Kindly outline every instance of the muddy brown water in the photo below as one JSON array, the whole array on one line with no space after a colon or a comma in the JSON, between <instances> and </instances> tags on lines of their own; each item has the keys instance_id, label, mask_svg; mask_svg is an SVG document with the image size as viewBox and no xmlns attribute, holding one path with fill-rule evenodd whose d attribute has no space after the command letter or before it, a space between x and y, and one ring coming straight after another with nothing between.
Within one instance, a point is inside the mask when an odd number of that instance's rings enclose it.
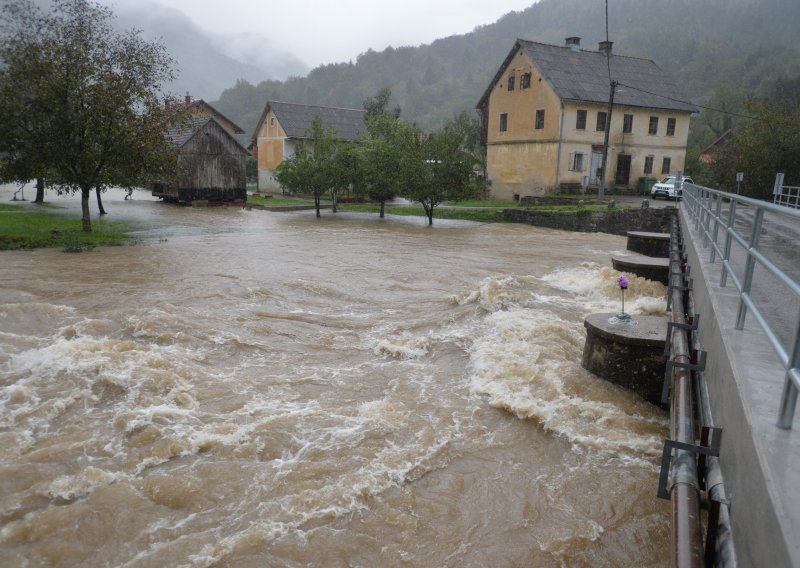
<instances>
[{"instance_id":1,"label":"muddy brown water","mask_svg":"<svg viewBox=\"0 0 800 568\"><path fill-rule=\"evenodd\" d=\"M438 221L431 230L419 219L352 214L274 213L228 209L177 208L141 197L126 203L118 193L106 198L111 217L143 223L142 244L73 254L52 250L0 253L0 552L3 566L662 566L669 558L669 507L655 498L661 441L667 436L667 415L630 394L598 379L581 368L585 314L620 308L610 256L625 249L624 237L563 232L513 225ZM634 313L664 313L663 286L634 278L625 303Z\"/></svg>"}]
</instances>

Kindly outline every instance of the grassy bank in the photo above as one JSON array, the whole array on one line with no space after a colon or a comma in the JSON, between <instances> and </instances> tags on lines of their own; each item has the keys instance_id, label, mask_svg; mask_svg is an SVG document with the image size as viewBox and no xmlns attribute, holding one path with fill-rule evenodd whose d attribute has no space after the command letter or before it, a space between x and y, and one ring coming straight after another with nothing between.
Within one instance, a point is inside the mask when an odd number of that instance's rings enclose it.
<instances>
[{"instance_id":1,"label":"grassy bank","mask_svg":"<svg viewBox=\"0 0 800 568\"><path fill-rule=\"evenodd\" d=\"M502 209L498 208L483 208L479 209L453 208L446 208L438 207L434 209L433 219L447 219L466 220L480 222L502 222ZM385 209L385 215L416 216L425 216L424 208L417 206L387 206ZM340 204L337 208L341 211L371 213L378 214L380 210L379 205L363 204Z\"/></svg>"},{"instance_id":2,"label":"grassy bank","mask_svg":"<svg viewBox=\"0 0 800 568\"><path fill-rule=\"evenodd\" d=\"M29 205L0 204L0 250L9 250L43 248L60 248L67 252L78 252L100 246L116 246L129 243L133 240L125 232L130 229L127 224L116 222L92 221L92 233L82 232L82 219L68 219L52 213L52 207Z\"/></svg>"},{"instance_id":3,"label":"grassy bank","mask_svg":"<svg viewBox=\"0 0 800 568\"><path fill-rule=\"evenodd\" d=\"M250 194L247 197L247 203L248 203L270 207L303 206L314 205L313 198L285 197L267 197ZM322 204L330 204L330 200L323 199Z\"/></svg>"}]
</instances>

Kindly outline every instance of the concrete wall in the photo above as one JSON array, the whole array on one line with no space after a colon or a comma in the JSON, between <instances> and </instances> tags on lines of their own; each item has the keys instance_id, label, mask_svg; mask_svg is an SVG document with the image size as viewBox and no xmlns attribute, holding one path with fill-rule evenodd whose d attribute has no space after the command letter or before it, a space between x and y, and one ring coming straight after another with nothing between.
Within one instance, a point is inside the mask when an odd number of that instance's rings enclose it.
<instances>
[{"instance_id":1,"label":"concrete wall","mask_svg":"<svg viewBox=\"0 0 800 568\"><path fill-rule=\"evenodd\" d=\"M569 213L549 211L532 211L521 209L506 209L502 212L505 221L529 224L537 226L577 232L602 232L619 235L626 235L628 231L643 231L660 233L669 232L673 218L676 212L675 208L644 208L640 209L614 209L598 212Z\"/></svg>"},{"instance_id":2,"label":"concrete wall","mask_svg":"<svg viewBox=\"0 0 800 568\"><path fill-rule=\"evenodd\" d=\"M785 371L755 319L750 316L743 331L734 329L739 297L731 283L725 288L719 288L721 263L709 263L710 249L704 248L701 235L695 232L682 208L681 219L693 285L696 310L700 315L699 338L708 355L706 370L703 374L707 382L715 425L723 429L720 461L730 502L733 536L740 566L800 566L800 434L797 418L794 431L780 430L776 424Z\"/></svg>"}]
</instances>

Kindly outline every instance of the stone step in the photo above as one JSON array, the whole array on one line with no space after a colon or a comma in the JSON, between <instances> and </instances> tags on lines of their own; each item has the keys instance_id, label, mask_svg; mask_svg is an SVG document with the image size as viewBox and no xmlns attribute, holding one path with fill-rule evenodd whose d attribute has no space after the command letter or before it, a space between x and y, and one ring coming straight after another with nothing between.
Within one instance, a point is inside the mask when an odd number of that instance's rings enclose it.
<instances>
[{"instance_id":1,"label":"stone step","mask_svg":"<svg viewBox=\"0 0 800 568\"><path fill-rule=\"evenodd\" d=\"M618 255L612 257L612 265L614 269L623 272L628 272L647 279L660 282L665 285L668 285L669 275L669 259L653 257L642 255Z\"/></svg>"},{"instance_id":2,"label":"stone step","mask_svg":"<svg viewBox=\"0 0 800 568\"><path fill-rule=\"evenodd\" d=\"M644 255L652 257L665 258L669 258L670 237L670 233L655 233L649 232L627 231L627 250Z\"/></svg>"}]
</instances>

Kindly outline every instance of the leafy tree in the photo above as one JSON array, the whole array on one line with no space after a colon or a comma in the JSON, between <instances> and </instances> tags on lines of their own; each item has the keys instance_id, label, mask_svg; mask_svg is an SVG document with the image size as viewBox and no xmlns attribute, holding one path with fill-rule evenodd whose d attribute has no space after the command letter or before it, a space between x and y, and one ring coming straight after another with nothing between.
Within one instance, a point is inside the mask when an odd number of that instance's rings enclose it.
<instances>
[{"instance_id":1,"label":"leafy tree","mask_svg":"<svg viewBox=\"0 0 800 568\"><path fill-rule=\"evenodd\" d=\"M323 195L329 191L335 205L337 196L347 174L343 170L343 160L339 161L340 150L344 143L337 137L333 128L326 128L322 125L321 118L316 116L308 133L309 141L300 146L294 155L282 162L276 169L276 178L281 185L294 192L313 194L317 218L321 217L320 204Z\"/></svg>"},{"instance_id":2,"label":"leafy tree","mask_svg":"<svg viewBox=\"0 0 800 568\"><path fill-rule=\"evenodd\" d=\"M368 124L379 118L386 116L392 117L396 119L400 116L401 110L398 105L394 109L390 110L388 108L392 93L391 89L383 87L373 97L368 97L364 100L362 105L365 110L365 122Z\"/></svg>"},{"instance_id":3,"label":"leafy tree","mask_svg":"<svg viewBox=\"0 0 800 568\"><path fill-rule=\"evenodd\" d=\"M0 175L6 180L17 180L44 175L47 184L69 194L81 192L84 231L92 231L88 202L91 191L101 192L111 185L131 187L168 170L174 162L174 155L163 133L173 117L159 98L160 86L173 78L172 63L162 44L144 41L136 31L118 33L112 27L110 9L88 0L53 0L51 12L45 13L29 0L8 0L0 12L0 112L6 122L0 132L0 151L7 155Z\"/></svg>"},{"instance_id":4,"label":"leafy tree","mask_svg":"<svg viewBox=\"0 0 800 568\"><path fill-rule=\"evenodd\" d=\"M403 161L401 135L404 129L409 129L407 125L388 113L374 117L367 125L367 136L360 148L361 167L368 197L372 200L380 203L380 219L385 217L385 203L395 198L400 191L404 180Z\"/></svg>"},{"instance_id":5,"label":"leafy tree","mask_svg":"<svg viewBox=\"0 0 800 568\"><path fill-rule=\"evenodd\" d=\"M446 201L460 199L471 195L475 192L474 176L475 158L463 149L464 137L452 124L448 124L439 131L428 135L412 125L404 134L403 158L406 187L405 192L406 197L421 204L427 216L429 227L433 222L433 212L435 207Z\"/></svg>"},{"instance_id":6,"label":"leafy tree","mask_svg":"<svg viewBox=\"0 0 800 568\"><path fill-rule=\"evenodd\" d=\"M385 217L385 203L395 198L399 192L403 181L402 162L401 131L408 127L398 119L401 111L398 106L389 111L388 107L392 92L387 88L383 88L374 96L364 100L363 105L366 111L365 118L368 133L359 150L360 164L363 180L366 185L368 198L380 203L380 219Z\"/></svg>"},{"instance_id":7,"label":"leafy tree","mask_svg":"<svg viewBox=\"0 0 800 568\"><path fill-rule=\"evenodd\" d=\"M351 187L358 191L363 179L363 174L357 146L352 142L339 139L336 140L329 171L329 183L332 185L330 190L333 203L333 212L337 211L338 196L343 193L348 193Z\"/></svg>"},{"instance_id":8,"label":"leafy tree","mask_svg":"<svg viewBox=\"0 0 800 568\"><path fill-rule=\"evenodd\" d=\"M720 154L714 167L715 175L721 186L730 189L734 188L733 179L734 173L740 171L744 172L746 185L743 190L745 194L759 198L770 199L776 173L783 172L787 183L794 185L800 182L800 107L771 104L765 101L753 101L746 106L746 111L755 117L752 121L735 131L731 142Z\"/></svg>"},{"instance_id":9,"label":"leafy tree","mask_svg":"<svg viewBox=\"0 0 800 568\"><path fill-rule=\"evenodd\" d=\"M285 188L292 193L304 194L313 192L312 187L314 181L313 177L314 173L314 166L312 153L306 145L303 144L298 147L293 155L279 164L275 171L276 180ZM315 194L315 203L317 206L317 217L320 217L319 206L319 196Z\"/></svg>"}]
</instances>

